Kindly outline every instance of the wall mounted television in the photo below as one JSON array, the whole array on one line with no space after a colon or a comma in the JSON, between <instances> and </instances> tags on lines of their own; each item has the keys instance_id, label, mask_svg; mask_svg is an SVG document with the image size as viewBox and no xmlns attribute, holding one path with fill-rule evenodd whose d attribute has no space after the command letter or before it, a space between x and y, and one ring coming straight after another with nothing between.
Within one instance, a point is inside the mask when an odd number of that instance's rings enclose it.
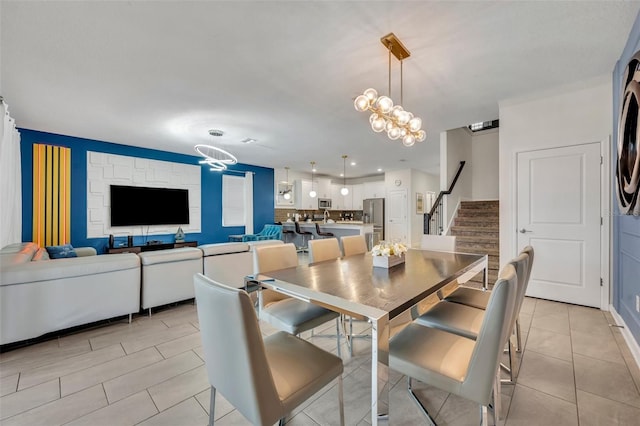
<instances>
[{"instance_id":1,"label":"wall mounted television","mask_svg":"<svg viewBox=\"0 0 640 426\"><path fill-rule=\"evenodd\" d=\"M110 185L111 219L111 226L160 225L182 225L189 224L189 212L188 189L158 188L114 185Z\"/></svg>"}]
</instances>

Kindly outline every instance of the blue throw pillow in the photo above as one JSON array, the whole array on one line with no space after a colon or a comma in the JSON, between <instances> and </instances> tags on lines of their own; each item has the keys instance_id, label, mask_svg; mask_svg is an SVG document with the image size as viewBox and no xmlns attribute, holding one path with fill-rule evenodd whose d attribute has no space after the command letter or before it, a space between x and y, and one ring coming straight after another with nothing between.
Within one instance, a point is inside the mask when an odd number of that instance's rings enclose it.
<instances>
[{"instance_id":1,"label":"blue throw pillow","mask_svg":"<svg viewBox=\"0 0 640 426\"><path fill-rule=\"evenodd\" d=\"M69 258L78 257L73 247L69 243L64 245L54 246L47 246L46 249L51 259Z\"/></svg>"}]
</instances>

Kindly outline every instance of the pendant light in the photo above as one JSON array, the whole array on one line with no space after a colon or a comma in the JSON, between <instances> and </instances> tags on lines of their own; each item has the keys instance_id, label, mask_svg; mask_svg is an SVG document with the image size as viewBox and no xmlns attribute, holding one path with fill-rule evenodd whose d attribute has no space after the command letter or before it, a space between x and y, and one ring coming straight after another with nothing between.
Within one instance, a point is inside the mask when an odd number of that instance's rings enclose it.
<instances>
[{"instance_id":1,"label":"pendant light","mask_svg":"<svg viewBox=\"0 0 640 426\"><path fill-rule=\"evenodd\" d=\"M349 190L346 186L346 163L347 155L342 155L343 161L343 186L340 191L343 196L345 196L349 194Z\"/></svg>"},{"instance_id":2,"label":"pendant light","mask_svg":"<svg viewBox=\"0 0 640 426\"><path fill-rule=\"evenodd\" d=\"M285 200L290 200L291 198L291 191L289 187L289 183L288 176L289 167L285 167L286 173L286 188L284 192L283 196Z\"/></svg>"},{"instance_id":3,"label":"pendant light","mask_svg":"<svg viewBox=\"0 0 640 426\"><path fill-rule=\"evenodd\" d=\"M317 192L314 189L314 178L315 166L314 168L315 162L313 161L310 162L311 166L311 192L310 190L309 195L311 198L315 198L317 196Z\"/></svg>"}]
</instances>

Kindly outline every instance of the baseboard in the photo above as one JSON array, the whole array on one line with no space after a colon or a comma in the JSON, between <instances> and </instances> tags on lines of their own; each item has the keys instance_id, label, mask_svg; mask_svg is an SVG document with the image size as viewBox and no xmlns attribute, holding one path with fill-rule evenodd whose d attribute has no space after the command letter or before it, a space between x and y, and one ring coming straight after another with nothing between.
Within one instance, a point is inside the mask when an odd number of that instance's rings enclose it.
<instances>
[{"instance_id":1,"label":"baseboard","mask_svg":"<svg viewBox=\"0 0 640 426\"><path fill-rule=\"evenodd\" d=\"M610 312L616 323L618 325L622 327L620 330L629 348L631 353L635 360L639 369L640 367L640 345L636 341L632 335L622 317L618 314L613 305L610 305Z\"/></svg>"}]
</instances>

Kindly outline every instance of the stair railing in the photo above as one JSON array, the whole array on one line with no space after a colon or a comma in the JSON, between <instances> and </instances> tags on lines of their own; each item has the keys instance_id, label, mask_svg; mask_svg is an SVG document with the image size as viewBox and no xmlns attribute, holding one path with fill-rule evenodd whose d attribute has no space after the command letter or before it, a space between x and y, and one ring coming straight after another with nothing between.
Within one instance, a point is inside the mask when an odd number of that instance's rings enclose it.
<instances>
[{"instance_id":1,"label":"stair railing","mask_svg":"<svg viewBox=\"0 0 640 426\"><path fill-rule=\"evenodd\" d=\"M444 229L444 224L443 197L450 194L454 188L457 181L465 165L465 161L460 161L459 167L448 189L439 193L430 211L424 214L423 222L424 234L437 235L441 235Z\"/></svg>"}]
</instances>

